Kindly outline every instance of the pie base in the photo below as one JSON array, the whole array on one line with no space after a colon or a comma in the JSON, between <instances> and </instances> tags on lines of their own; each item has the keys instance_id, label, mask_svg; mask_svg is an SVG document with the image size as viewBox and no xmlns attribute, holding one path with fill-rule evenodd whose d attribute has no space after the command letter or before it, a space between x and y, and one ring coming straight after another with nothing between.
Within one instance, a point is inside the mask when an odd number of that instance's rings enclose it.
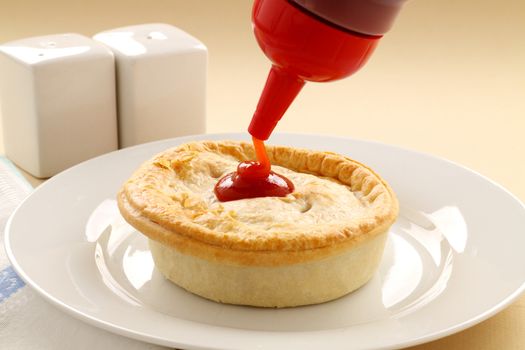
<instances>
[{"instance_id":1,"label":"pie base","mask_svg":"<svg viewBox=\"0 0 525 350\"><path fill-rule=\"evenodd\" d=\"M275 267L255 266L244 266L220 263L181 253L177 249L150 239L149 244L156 268L168 279L183 288L202 297L221 303L280 308L322 303L339 298L357 289L370 280L380 263L387 236L387 230L341 254L316 261Z\"/></svg>"},{"instance_id":2,"label":"pie base","mask_svg":"<svg viewBox=\"0 0 525 350\"><path fill-rule=\"evenodd\" d=\"M398 203L392 190L385 181L366 166L351 159L337 154L269 145L267 149L272 166L296 184L296 191L285 197L266 197L220 203L213 194L213 186L220 177L234 170L239 161L254 159L253 146L244 142L224 141L220 142L202 141L182 145L161 153L143 164L124 185L117 196L120 212L128 223L147 236L156 267L165 277L186 290L205 298L224 303L265 307L289 307L321 303L338 298L362 286L372 277L380 262L389 228L395 220L398 212Z\"/></svg>"}]
</instances>

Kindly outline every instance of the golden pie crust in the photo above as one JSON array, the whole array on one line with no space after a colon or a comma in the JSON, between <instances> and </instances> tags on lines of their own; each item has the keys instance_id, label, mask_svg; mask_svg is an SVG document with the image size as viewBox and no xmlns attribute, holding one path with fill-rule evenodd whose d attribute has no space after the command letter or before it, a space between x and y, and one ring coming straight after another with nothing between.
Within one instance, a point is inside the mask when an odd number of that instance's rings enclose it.
<instances>
[{"instance_id":1,"label":"golden pie crust","mask_svg":"<svg viewBox=\"0 0 525 350\"><path fill-rule=\"evenodd\" d=\"M185 144L162 152L143 164L123 186L118 195L118 202L121 213L128 222L150 239L150 245L157 268L168 278L189 291L213 300L229 303L273 307L295 306L322 302L339 297L359 287L371 278L380 261L388 229L396 219L398 212L397 200L389 185L368 167L347 157L338 154L279 146L266 146L274 171L287 177L295 184L295 191L285 197L266 197L219 203L213 192L214 184L225 174L234 171L239 161L255 159L252 144L232 141L205 141Z\"/></svg>"}]
</instances>

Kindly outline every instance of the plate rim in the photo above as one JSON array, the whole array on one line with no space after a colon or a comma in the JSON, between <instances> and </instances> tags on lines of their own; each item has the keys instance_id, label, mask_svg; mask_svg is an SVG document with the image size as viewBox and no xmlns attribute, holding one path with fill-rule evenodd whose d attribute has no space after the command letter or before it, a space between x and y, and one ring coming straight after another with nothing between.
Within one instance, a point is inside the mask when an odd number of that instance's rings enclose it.
<instances>
[{"instance_id":1,"label":"plate rim","mask_svg":"<svg viewBox=\"0 0 525 350\"><path fill-rule=\"evenodd\" d=\"M54 182L66 173L95 160L107 157L112 154L133 152L137 149L152 147L157 144L170 143L177 143L210 137L215 138L222 137L239 139L247 134L242 132L226 132L223 133L197 134L154 141L117 150L91 158L62 171L36 187L15 209L6 223L4 231L4 238L5 250L9 261L16 273L23 279L25 283L47 301L67 314L92 326L126 337L141 341L165 346L189 348L201 348L203 344L180 342L165 339L139 331L129 329L103 319L93 316L64 303L47 292L26 273L19 264L12 250L10 237L12 233L11 228L12 222L21 208L33 197L37 190ZM482 322L500 312L519 298L525 291L525 279L519 288L490 308L465 321L440 330L411 339L373 348L374 349L388 349L418 345L442 338L457 333ZM332 139L377 145L443 162L471 173L501 190L520 206L525 213L525 204L515 195L504 186L473 169L443 157L397 145L393 145L375 140L361 139L343 136L308 133L277 133L275 135L305 138L314 137L320 139ZM183 321L220 329L236 330L235 328L202 324L198 322L183 320ZM205 346L210 349L223 349L224 347ZM285 331L282 333L294 334L300 331ZM247 331L257 333L268 331L252 330ZM348 326L343 329L352 328Z\"/></svg>"}]
</instances>

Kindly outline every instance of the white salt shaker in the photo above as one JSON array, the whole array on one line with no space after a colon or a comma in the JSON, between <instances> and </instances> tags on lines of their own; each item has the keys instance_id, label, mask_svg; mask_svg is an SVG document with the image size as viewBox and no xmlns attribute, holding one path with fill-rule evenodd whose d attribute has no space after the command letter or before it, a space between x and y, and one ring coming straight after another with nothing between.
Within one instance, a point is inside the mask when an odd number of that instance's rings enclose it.
<instances>
[{"instance_id":1,"label":"white salt shaker","mask_svg":"<svg viewBox=\"0 0 525 350\"><path fill-rule=\"evenodd\" d=\"M167 24L145 24L114 29L96 34L93 38L111 48L115 54L117 71L119 135L119 144L121 148L150 141L205 132L206 95L207 49L200 41L182 30Z\"/></svg>"},{"instance_id":2,"label":"white salt shaker","mask_svg":"<svg viewBox=\"0 0 525 350\"><path fill-rule=\"evenodd\" d=\"M98 155L115 150L118 146L117 123L116 116L114 58L112 52L103 45L87 37L77 34L60 34L23 39L0 45L0 102L3 126L5 153L16 164L34 176L41 178L49 177L73 165Z\"/></svg>"}]
</instances>

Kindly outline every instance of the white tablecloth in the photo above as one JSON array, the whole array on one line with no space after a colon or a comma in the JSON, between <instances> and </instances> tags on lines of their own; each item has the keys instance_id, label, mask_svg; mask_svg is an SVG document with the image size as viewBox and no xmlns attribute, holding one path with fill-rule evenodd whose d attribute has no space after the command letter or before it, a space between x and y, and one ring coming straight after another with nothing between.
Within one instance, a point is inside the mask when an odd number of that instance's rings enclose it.
<instances>
[{"instance_id":1,"label":"white tablecloth","mask_svg":"<svg viewBox=\"0 0 525 350\"><path fill-rule=\"evenodd\" d=\"M88 325L63 313L45 301L21 280L10 265L4 249L4 228L9 216L20 202L31 192L32 188L6 158L0 157L0 350L14 350L31 349L48 350L73 349L77 350L90 349L132 350L137 349L161 349L161 347L136 341L107 332Z\"/></svg>"}]
</instances>

